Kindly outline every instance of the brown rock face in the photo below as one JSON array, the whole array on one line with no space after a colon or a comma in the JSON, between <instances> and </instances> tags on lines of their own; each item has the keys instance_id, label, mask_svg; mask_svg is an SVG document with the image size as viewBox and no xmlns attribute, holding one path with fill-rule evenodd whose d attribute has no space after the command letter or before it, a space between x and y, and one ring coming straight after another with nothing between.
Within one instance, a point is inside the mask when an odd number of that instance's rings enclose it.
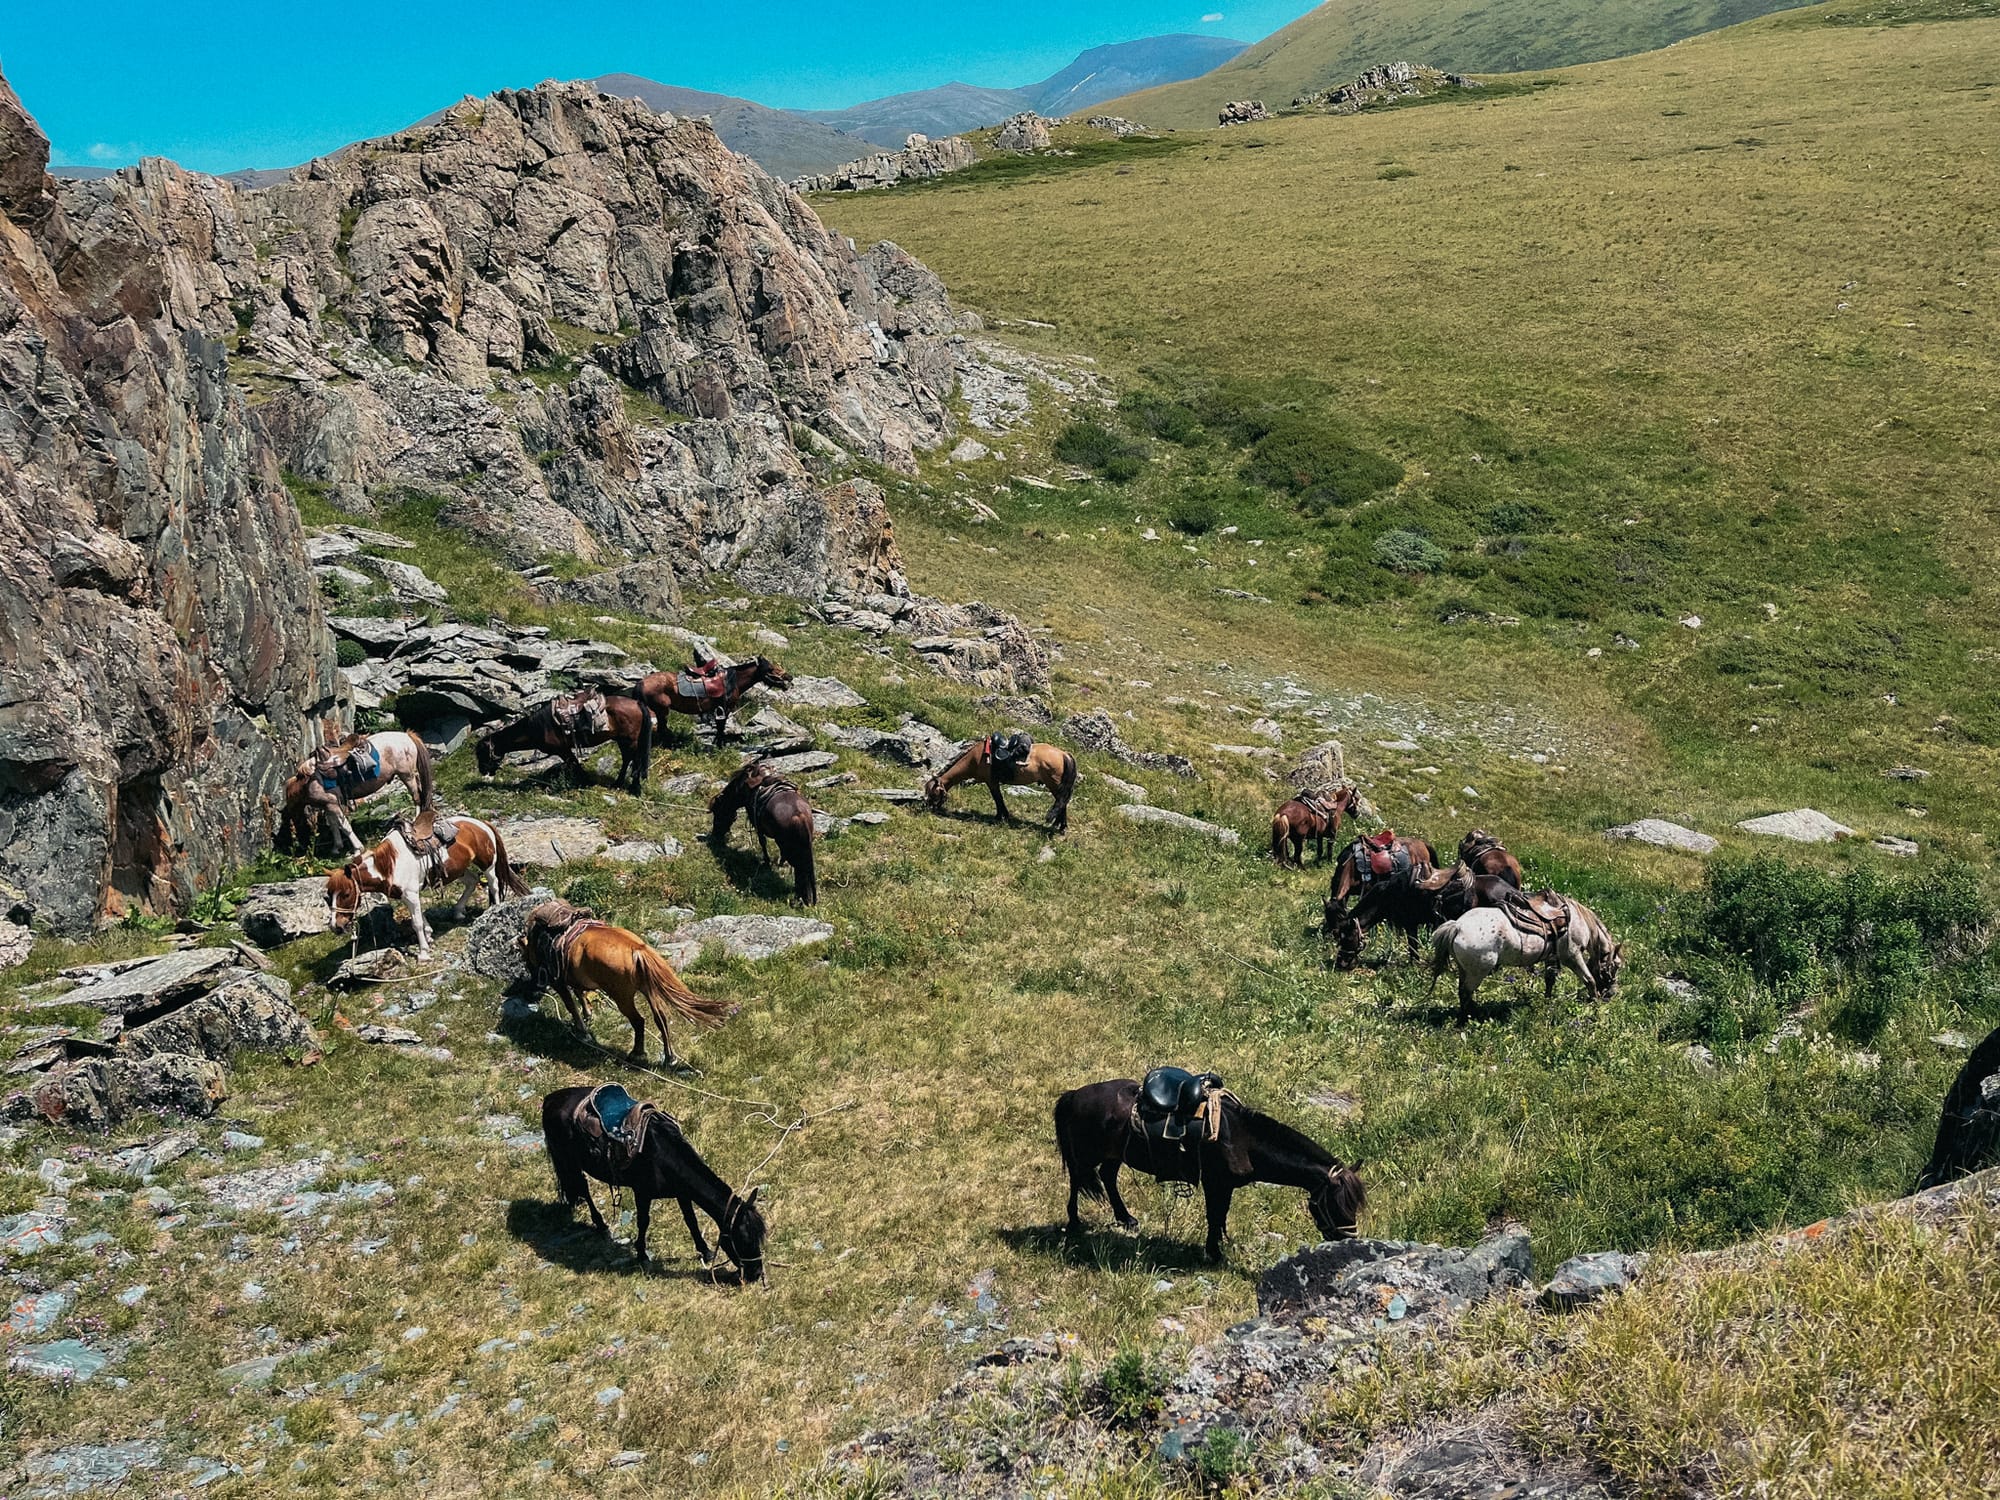
<instances>
[{"instance_id":1,"label":"brown rock face","mask_svg":"<svg viewBox=\"0 0 2000 1500\"><path fill-rule=\"evenodd\" d=\"M118 180L58 189L44 174L48 146L5 82L0 80L0 891L67 932L133 907L169 912L266 842L265 799L332 709L334 659L297 520L272 456L228 381L225 337L236 325L200 255L217 187L160 164Z\"/></svg>"},{"instance_id":2,"label":"brown rock face","mask_svg":"<svg viewBox=\"0 0 2000 1500\"><path fill-rule=\"evenodd\" d=\"M337 503L365 512L374 493L414 489L447 497L446 519L494 540L519 561L570 553L612 572L640 559L662 561L683 581L719 570L759 589L817 597L829 587L900 588L879 494L837 472L849 454L901 468L944 435L955 374L948 338L962 325L933 275L893 247L864 256L826 229L795 194L725 148L707 122L684 122L580 85L550 85L463 102L434 123L333 154L260 191L204 183L198 210L162 215L171 236L202 264L189 295L241 324L234 364L285 467L329 486Z\"/></svg>"}]
</instances>

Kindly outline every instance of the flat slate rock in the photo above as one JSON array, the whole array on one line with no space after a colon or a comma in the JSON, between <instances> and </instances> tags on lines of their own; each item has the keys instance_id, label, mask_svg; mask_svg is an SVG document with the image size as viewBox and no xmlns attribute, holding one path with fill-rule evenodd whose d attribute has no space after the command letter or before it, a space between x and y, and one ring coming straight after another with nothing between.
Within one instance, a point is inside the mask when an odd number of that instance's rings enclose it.
<instances>
[{"instance_id":1,"label":"flat slate rock","mask_svg":"<svg viewBox=\"0 0 2000 1500\"><path fill-rule=\"evenodd\" d=\"M539 819L510 821L496 826L506 849L512 865L551 868L567 862L592 858L605 850L611 842L596 821L570 817L555 817Z\"/></svg>"},{"instance_id":2,"label":"flat slate rock","mask_svg":"<svg viewBox=\"0 0 2000 1500\"><path fill-rule=\"evenodd\" d=\"M1130 803L1145 804L1149 801L1149 794L1145 788L1141 786L1103 772L1094 772L1092 778L1108 786L1116 793Z\"/></svg>"},{"instance_id":3,"label":"flat slate rock","mask_svg":"<svg viewBox=\"0 0 2000 1500\"><path fill-rule=\"evenodd\" d=\"M28 1493L49 1496L73 1495L118 1488L138 1470L158 1468L165 1454L162 1444L148 1439L106 1444L83 1444L27 1456L22 1463L27 1477L39 1486Z\"/></svg>"},{"instance_id":4,"label":"flat slate rock","mask_svg":"<svg viewBox=\"0 0 2000 1500\"><path fill-rule=\"evenodd\" d=\"M84 1383L92 1379L111 1360L109 1355L76 1339L65 1339L46 1344L19 1348L8 1361L8 1370L51 1381Z\"/></svg>"},{"instance_id":5,"label":"flat slate rock","mask_svg":"<svg viewBox=\"0 0 2000 1500\"><path fill-rule=\"evenodd\" d=\"M109 1015L120 1015L178 998L195 995L214 987L228 970L238 963L237 955L228 948L189 949L129 965L116 965L86 976L77 988L62 995L57 1003L65 1005L89 1005Z\"/></svg>"},{"instance_id":6,"label":"flat slate rock","mask_svg":"<svg viewBox=\"0 0 2000 1500\"><path fill-rule=\"evenodd\" d=\"M768 769L780 775L791 776L829 768L838 762L837 754L828 751L812 750L773 757L763 762Z\"/></svg>"},{"instance_id":7,"label":"flat slate rock","mask_svg":"<svg viewBox=\"0 0 2000 1500\"><path fill-rule=\"evenodd\" d=\"M1563 1263L1539 1295L1542 1305L1553 1310L1570 1311L1624 1290L1634 1282L1649 1260L1648 1255L1607 1251L1576 1256Z\"/></svg>"},{"instance_id":8,"label":"flat slate rock","mask_svg":"<svg viewBox=\"0 0 2000 1500\"><path fill-rule=\"evenodd\" d=\"M1210 838L1229 846L1239 845L1241 841L1238 831L1172 811L1147 805L1126 803L1118 806L1117 813L1131 821L1158 824Z\"/></svg>"},{"instance_id":9,"label":"flat slate rock","mask_svg":"<svg viewBox=\"0 0 2000 1500\"><path fill-rule=\"evenodd\" d=\"M1814 809L1803 808L1742 821L1736 825L1745 832L1803 843L1831 843L1843 837L1854 836L1857 831Z\"/></svg>"},{"instance_id":10,"label":"flat slate rock","mask_svg":"<svg viewBox=\"0 0 2000 1500\"><path fill-rule=\"evenodd\" d=\"M924 800L924 794L920 789L900 788L872 788L862 790L863 794L894 803L905 804L921 804Z\"/></svg>"},{"instance_id":11,"label":"flat slate rock","mask_svg":"<svg viewBox=\"0 0 2000 1500\"><path fill-rule=\"evenodd\" d=\"M1920 847L1915 841L1889 835L1881 835L1871 840L1871 846L1883 853L1902 858L1915 858L1921 853Z\"/></svg>"},{"instance_id":12,"label":"flat slate rock","mask_svg":"<svg viewBox=\"0 0 2000 1500\"><path fill-rule=\"evenodd\" d=\"M618 862L640 864L679 858L685 848L678 839L668 836L658 841L626 841L613 843L603 851L603 857Z\"/></svg>"},{"instance_id":13,"label":"flat slate rock","mask_svg":"<svg viewBox=\"0 0 2000 1500\"><path fill-rule=\"evenodd\" d=\"M709 945L715 945L731 957L757 962L800 947L824 943L833 936L832 924L818 919L792 916L744 915L712 917L676 930L661 951L676 967L692 961Z\"/></svg>"},{"instance_id":14,"label":"flat slate rock","mask_svg":"<svg viewBox=\"0 0 2000 1500\"><path fill-rule=\"evenodd\" d=\"M661 783L660 790L668 796L692 796L704 793L711 783L711 778L702 773L687 773L667 778Z\"/></svg>"},{"instance_id":15,"label":"flat slate rock","mask_svg":"<svg viewBox=\"0 0 2000 1500\"><path fill-rule=\"evenodd\" d=\"M795 707L835 710L865 706L867 699L837 678L792 677L790 689L782 692L772 692L772 700ZM759 693L767 690L760 687Z\"/></svg>"},{"instance_id":16,"label":"flat slate rock","mask_svg":"<svg viewBox=\"0 0 2000 1500\"><path fill-rule=\"evenodd\" d=\"M1605 830L1606 839L1634 841L1660 847L1672 848L1700 854L1710 853L1718 847L1718 841L1713 837L1662 819L1646 818Z\"/></svg>"}]
</instances>

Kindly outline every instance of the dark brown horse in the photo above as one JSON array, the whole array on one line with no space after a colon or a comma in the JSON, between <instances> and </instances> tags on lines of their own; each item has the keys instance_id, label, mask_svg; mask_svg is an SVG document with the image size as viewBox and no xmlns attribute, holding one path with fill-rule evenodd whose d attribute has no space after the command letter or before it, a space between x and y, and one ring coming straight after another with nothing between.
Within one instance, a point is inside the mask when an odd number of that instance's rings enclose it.
<instances>
[{"instance_id":1,"label":"dark brown horse","mask_svg":"<svg viewBox=\"0 0 2000 1500\"><path fill-rule=\"evenodd\" d=\"M711 1254L694 1213L698 1207L717 1224L718 1249L736 1263L745 1281L757 1281L763 1276L766 1227L757 1207L758 1188L741 1197L704 1162L671 1115L640 1105L633 1113L645 1112L641 1148L630 1155L622 1143L594 1132L578 1110L594 1089L574 1086L547 1094L542 1107L543 1136L563 1204L587 1206L599 1232L611 1232L589 1191L588 1178L632 1190L636 1203L637 1227L635 1249L639 1264L648 1265L647 1242L651 1205L657 1198L677 1200L702 1263L711 1263Z\"/></svg>"},{"instance_id":2,"label":"dark brown horse","mask_svg":"<svg viewBox=\"0 0 2000 1500\"><path fill-rule=\"evenodd\" d=\"M1459 848L1458 861L1475 876L1488 876L1502 879L1517 890L1524 888L1524 873L1518 861L1495 836L1482 829L1473 829L1465 835Z\"/></svg>"},{"instance_id":3,"label":"dark brown horse","mask_svg":"<svg viewBox=\"0 0 2000 1500\"><path fill-rule=\"evenodd\" d=\"M754 761L740 769L710 803L712 815L711 844L719 851L725 846L739 812L745 812L758 837L764 864L770 865L769 841L776 840L781 859L795 874L795 904L810 905L818 903L814 849L816 831L812 808L795 784L773 772L761 762Z\"/></svg>"},{"instance_id":4,"label":"dark brown horse","mask_svg":"<svg viewBox=\"0 0 2000 1500\"><path fill-rule=\"evenodd\" d=\"M1343 853L1330 883L1329 895L1323 906L1322 936L1339 936L1337 968L1351 969L1356 963L1372 927L1385 919L1406 933L1412 962L1416 961L1418 929L1430 925L1430 896L1416 888L1416 880L1430 875L1436 859L1431 845L1419 838L1398 836L1386 829L1380 835L1353 841ZM1349 900L1357 900L1352 913Z\"/></svg>"},{"instance_id":5,"label":"dark brown horse","mask_svg":"<svg viewBox=\"0 0 2000 1500\"><path fill-rule=\"evenodd\" d=\"M680 712L697 720L708 719L714 722L715 744L719 747L727 732L728 718L751 688L761 683L781 692L790 688L790 675L776 663L760 655L747 662L722 668L719 693L708 693L702 680L689 674L671 671L651 673L638 683L638 694L657 716L663 731L670 712Z\"/></svg>"},{"instance_id":6,"label":"dark brown horse","mask_svg":"<svg viewBox=\"0 0 2000 1500\"><path fill-rule=\"evenodd\" d=\"M576 753L615 741L620 755L620 768L612 785L623 786L629 780L632 793L642 793L649 770L654 732L654 713L637 697L591 687L542 704L517 721L494 730L476 742L475 755L481 774L494 776L506 755L522 751L558 756L565 764L572 779L580 784L589 778ZM599 722L591 710L601 700L604 716Z\"/></svg>"},{"instance_id":7,"label":"dark brown horse","mask_svg":"<svg viewBox=\"0 0 2000 1500\"><path fill-rule=\"evenodd\" d=\"M1154 1143L1134 1121L1140 1082L1115 1078L1069 1091L1057 1098L1054 1111L1057 1145L1070 1182L1067 1229L1073 1235L1083 1231L1078 1211L1079 1197L1105 1198L1121 1228L1138 1228L1117 1190L1117 1171L1127 1164L1160 1180L1201 1185L1205 1198L1208 1258L1219 1261L1232 1197L1238 1189L1259 1181L1304 1190L1314 1225L1327 1240L1352 1238L1367 1197L1357 1164L1345 1165L1298 1130L1225 1095L1220 1136L1200 1144Z\"/></svg>"},{"instance_id":8,"label":"dark brown horse","mask_svg":"<svg viewBox=\"0 0 2000 1500\"><path fill-rule=\"evenodd\" d=\"M1343 818L1354 816L1358 791L1350 786L1342 786L1327 793L1305 793L1284 803L1273 817L1271 835L1271 855L1281 867L1302 868L1305 844L1310 841L1314 846L1316 862L1323 862L1327 853L1329 840L1337 835Z\"/></svg>"}]
</instances>

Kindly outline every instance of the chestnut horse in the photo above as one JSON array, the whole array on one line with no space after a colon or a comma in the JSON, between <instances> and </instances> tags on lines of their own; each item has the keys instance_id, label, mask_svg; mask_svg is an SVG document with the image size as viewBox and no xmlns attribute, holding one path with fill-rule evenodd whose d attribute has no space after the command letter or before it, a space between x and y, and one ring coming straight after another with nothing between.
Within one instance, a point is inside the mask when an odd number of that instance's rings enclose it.
<instances>
[{"instance_id":1,"label":"chestnut horse","mask_svg":"<svg viewBox=\"0 0 2000 1500\"><path fill-rule=\"evenodd\" d=\"M1368 842L1358 838L1341 854L1323 910L1322 936L1339 935L1336 967L1344 970L1354 968L1373 926L1385 919L1406 933L1412 962L1417 961L1417 932L1431 923L1432 895L1417 883L1431 875L1436 856L1431 846L1421 838L1400 837L1385 829L1384 836L1404 869L1402 874L1374 875L1365 873L1359 861ZM1351 914L1348 903L1358 893L1359 897Z\"/></svg>"},{"instance_id":2,"label":"chestnut horse","mask_svg":"<svg viewBox=\"0 0 2000 1500\"><path fill-rule=\"evenodd\" d=\"M370 734L353 734L332 745L323 746L299 764L285 785L283 817L278 843L307 852L316 840L319 815L328 814L356 854L365 848L349 820L348 809L399 782L406 788L418 814L430 808L435 797L431 750L420 737L400 730Z\"/></svg>"},{"instance_id":3,"label":"chestnut horse","mask_svg":"<svg viewBox=\"0 0 2000 1500\"><path fill-rule=\"evenodd\" d=\"M597 1229L608 1236L610 1231L589 1190L588 1178L594 1177L613 1187L631 1187L636 1202L637 1230L634 1248L641 1267L650 1263L646 1247L652 1203L660 1198L677 1200L703 1264L711 1264L711 1254L694 1214L698 1206L717 1224L717 1248L735 1262L744 1281L758 1281L763 1274L766 1226L757 1206L759 1188L739 1197L707 1164L688 1141L678 1121L663 1111L647 1111L639 1151L630 1154L617 1142L593 1135L578 1122L579 1109L594 1090L588 1087L570 1087L546 1095L542 1110L544 1138L562 1202L573 1209L579 1202L587 1206Z\"/></svg>"},{"instance_id":4,"label":"chestnut horse","mask_svg":"<svg viewBox=\"0 0 2000 1500\"><path fill-rule=\"evenodd\" d=\"M752 827L757 834L764 863L771 865L768 839L777 841L781 860L792 868L795 878L794 903L809 906L818 904L814 847L816 828L812 809L796 785L757 761L741 768L712 800L711 844L719 851L725 846L739 812L747 813Z\"/></svg>"},{"instance_id":5,"label":"chestnut horse","mask_svg":"<svg viewBox=\"0 0 2000 1500\"><path fill-rule=\"evenodd\" d=\"M489 906L498 904L501 894L526 895L529 889L510 866L501 836L488 823L468 817L452 818L456 831L454 842L441 848L400 823L378 847L349 861L343 869L327 875L325 895L336 933L349 930L359 912L363 893L381 894L408 903L420 961L428 958L432 935L421 908L420 891L424 886L447 886L456 879L464 882L452 915L462 918L473 889L484 880ZM428 816L417 823L419 832L429 820Z\"/></svg>"},{"instance_id":6,"label":"chestnut horse","mask_svg":"<svg viewBox=\"0 0 2000 1500\"><path fill-rule=\"evenodd\" d=\"M620 755L620 767L613 787L622 787L629 778L633 795L641 794L649 771L654 729L654 714L640 698L607 690L587 689L542 704L520 719L491 732L476 742L475 753L479 771L489 777L497 772L505 756L522 750L557 756L564 761L571 777L579 784L588 778L575 752L615 741ZM576 710L600 692L608 718L608 728L600 730L592 726L579 726L575 733L564 728L557 715L558 708Z\"/></svg>"},{"instance_id":7,"label":"chestnut horse","mask_svg":"<svg viewBox=\"0 0 2000 1500\"><path fill-rule=\"evenodd\" d=\"M762 683L782 693L790 688L791 676L776 663L760 655L747 662L724 668L724 689L718 697L683 692L679 673L674 671L654 672L644 677L637 686L638 695L657 717L663 732L670 712L680 712L697 720L713 719L715 727L715 743L719 748L726 734L729 717L751 688Z\"/></svg>"},{"instance_id":8,"label":"chestnut horse","mask_svg":"<svg viewBox=\"0 0 2000 1500\"><path fill-rule=\"evenodd\" d=\"M1127 1164L1162 1181L1200 1184L1205 1193L1208 1259L1219 1262L1233 1193L1255 1181L1299 1188L1308 1194L1308 1210L1318 1231L1328 1240L1352 1238L1367 1197L1357 1164L1345 1165L1298 1130L1246 1105L1232 1095L1223 1098L1222 1128L1215 1141L1156 1143L1134 1124L1140 1083L1131 1079L1112 1079L1068 1091L1056 1100L1054 1116L1058 1149L1069 1178L1067 1233L1080 1234L1079 1196L1106 1199L1119 1225L1130 1230L1138 1226L1116 1189L1119 1167Z\"/></svg>"},{"instance_id":9,"label":"chestnut horse","mask_svg":"<svg viewBox=\"0 0 2000 1500\"><path fill-rule=\"evenodd\" d=\"M1517 890L1525 887L1525 876L1519 862L1494 836L1482 829L1473 829L1465 835L1459 848L1459 863L1476 876L1490 876L1502 879Z\"/></svg>"},{"instance_id":10,"label":"chestnut horse","mask_svg":"<svg viewBox=\"0 0 2000 1500\"><path fill-rule=\"evenodd\" d=\"M1328 793L1305 793L1284 803L1273 817L1271 833L1271 855L1281 867L1302 868L1304 848L1308 840L1314 844L1316 862L1324 862L1329 840L1338 833L1343 817L1354 817L1359 792L1353 786L1341 786Z\"/></svg>"},{"instance_id":11,"label":"chestnut horse","mask_svg":"<svg viewBox=\"0 0 2000 1500\"><path fill-rule=\"evenodd\" d=\"M578 1032L588 1036L589 992L600 991L609 995L633 1029L632 1059L643 1063L645 1022L637 1001L643 996L661 1034L665 1066L681 1066L681 1060L672 1049L668 1012L696 1025L715 1027L735 1012L735 1006L694 995L659 951L628 930L593 920L566 924L566 929L549 934L555 953L554 963L545 967L538 961L535 928L544 908L538 908L529 915L520 946L534 981L555 988ZM563 903L565 914L576 910Z\"/></svg>"},{"instance_id":12,"label":"chestnut horse","mask_svg":"<svg viewBox=\"0 0 2000 1500\"><path fill-rule=\"evenodd\" d=\"M971 742L948 767L928 778L923 789L927 806L934 812L943 811L949 790L968 781L988 785L1000 821L1015 822L1001 789L1005 785L1037 785L1051 791L1055 802L1045 827L1056 835L1067 832L1068 812L1077 779L1077 765L1073 754L1047 743L1034 743L1026 759L1003 770L996 768L991 756L992 736Z\"/></svg>"}]
</instances>

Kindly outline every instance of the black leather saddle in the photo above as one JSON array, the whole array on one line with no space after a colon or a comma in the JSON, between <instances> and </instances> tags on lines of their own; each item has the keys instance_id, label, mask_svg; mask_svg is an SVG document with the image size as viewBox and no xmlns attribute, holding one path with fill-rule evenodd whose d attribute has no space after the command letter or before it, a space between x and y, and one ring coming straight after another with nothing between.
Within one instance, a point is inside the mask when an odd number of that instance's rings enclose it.
<instances>
[{"instance_id":1,"label":"black leather saddle","mask_svg":"<svg viewBox=\"0 0 2000 1500\"><path fill-rule=\"evenodd\" d=\"M1027 732L1016 731L1008 734L991 736L989 754L995 769L1011 772L1026 762L1035 743Z\"/></svg>"},{"instance_id":2,"label":"black leather saddle","mask_svg":"<svg viewBox=\"0 0 2000 1500\"><path fill-rule=\"evenodd\" d=\"M1213 1073L1196 1073L1178 1067L1166 1066L1150 1070L1142 1081L1136 1105L1137 1116L1148 1137L1156 1141L1180 1142L1191 1138L1197 1141L1214 1139L1219 1121L1204 1118L1204 1107L1211 1093L1223 1089L1223 1078Z\"/></svg>"}]
</instances>

